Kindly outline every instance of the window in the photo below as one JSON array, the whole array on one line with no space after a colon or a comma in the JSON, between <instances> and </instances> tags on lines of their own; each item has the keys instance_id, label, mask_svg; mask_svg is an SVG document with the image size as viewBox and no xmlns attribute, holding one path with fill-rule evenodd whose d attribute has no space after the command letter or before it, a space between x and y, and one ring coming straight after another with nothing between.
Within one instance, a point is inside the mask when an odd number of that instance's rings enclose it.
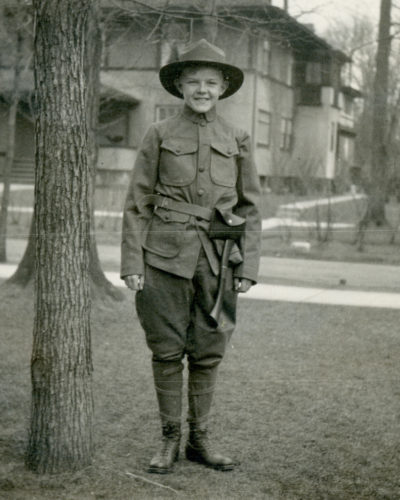
<instances>
[{"instance_id":1,"label":"window","mask_svg":"<svg viewBox=\"0 0 400 500\"><path fill-rule=\"evenodd\" d=\"M281 150L289 151L291 147L292 139L292 119L283 117L282 119L281 117L281 141L280 146Z\"/></svg>"},{"instance_id":2,"label":"window","mask_svg":"<svg viewBox=\"0 0 400 500\"><path fill-rule=\"evenodd\" d=\"M270 146L271 124L271 115L268 111L261 109L258 110L257 133L257 146L268 147Z\"/></svg>"},{"instance_id":3,"label":"window","mask_svg":"<svg viewBox=\"0 0 400 500\"><path fill-rule=\"evenodd\" d=\"M333 151L335 150L336 140L336 124L335 122L331 122L331 135L330 146L330 150Z\"/></svg>"},{"instance_id":4,"label":"window","mask_svg":"<svg viewBox=\"0 0 400 500\"><path fill-rule=\"evenodd\" d=\"M322 83L322 67L321 63L317 62L308 62L306 66L306 83L308 84L321 85Z\"/></svg>"},{"instance_id":5,"label":"window","mask_svg":"<svg viewBox=\"0 0 400 500\"><path fill-rule=\"evenodd\" d=\"M293 57L290 55L287 59L286 78L286 82L285 82L288 86L292 86L293 84L293 65L294 67Z\"/></svg>"},{"instance_id":6,"label":"window","mask_svg":"<svg viewBox=\"0 0 400 500\"><path fill-rule=\"evenodd\" d=\"M292 74L293 60L292 55L282 48L279 57L279 80L289 86L292 85Z\"/></svg>"},{"instance_id":7,"label":"window","mask_svg":"<svg viewBox=\"0 0 400 500\"><path fill-rule=\"evenodd\" d=\"M348 96L344 96L344 112L348 115L353 116L354 111L353 110L353 100L352 98Z\"/></svg>"},{"instance_id":8,"label":"window","mask_svg":"<svg viewBox=\"0 0 400 500\"><path fill-rule=\"evenodd\" d=\"M261 67L261 71L264 75L268 75L270 70L270 44L268 40L264 40L262 44L261 59L260 63Z\"/></svg>"},{"instance_id":9,"label":"window","mask_svg":"<svg viewBox=\"0 0 400 500\"><path fill-rule=\"evenodd\" d=\"M124 102L112 99L102 99L100 107L98 131L99 141L100 146L123 147L127 147L129 143L129 109L126 102Z\"/></svg>"},{"instance_id":10,"label":"window","mask_svg":"<svg viewBox=\"0 0 400 500\"><path fill-rule=\"evenodd\" d=\"M181 108L181 106L179 105L156 105L155 110L155 121L159 121L175 116Z\"/></svg>"}]
</instances>

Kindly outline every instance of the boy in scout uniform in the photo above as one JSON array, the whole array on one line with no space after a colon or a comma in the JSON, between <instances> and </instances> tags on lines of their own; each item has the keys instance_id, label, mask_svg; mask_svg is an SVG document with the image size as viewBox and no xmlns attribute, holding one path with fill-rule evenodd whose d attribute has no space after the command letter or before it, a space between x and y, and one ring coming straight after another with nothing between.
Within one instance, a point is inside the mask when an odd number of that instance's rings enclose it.
<instances>
[{"instance_id":1,"label":"boy in scout uniform","mask_svg":"<svg viewBox=\"0 0 400 500\"><path fill-rule=\"evenodd\" d=\"M204 40L200 40L187 48L181 55L179 61L168 64L160 69L160 81L168 92L183 100L184 105L180 115L152 125L145 136L134 167L124 210L122 244L121 276L129 288L136 291L136 309L152 355L152 367L162 426L162 443L159 451L150 462L149 473L169 473L178 457L181 436L183 359L186 355L188 370L188 409L189 435L185 450L187 459L224 471L234 469L234 460L213 451L207 436L207 423L217 376L217 371L234 328L237 292L244 293L256 282L260 250L259 179L252 159L249 134L226 122L216 112L217 101L233 95L243 83L243 72L238 68L226 63L224 51ZM245 219L245 229L230 252L221 310L217 319L211 315L217 297L221 271L221 256L224 240L210 238L210 228L217 213L223 224L229 225Z\"/></svg>"}]
</instances>

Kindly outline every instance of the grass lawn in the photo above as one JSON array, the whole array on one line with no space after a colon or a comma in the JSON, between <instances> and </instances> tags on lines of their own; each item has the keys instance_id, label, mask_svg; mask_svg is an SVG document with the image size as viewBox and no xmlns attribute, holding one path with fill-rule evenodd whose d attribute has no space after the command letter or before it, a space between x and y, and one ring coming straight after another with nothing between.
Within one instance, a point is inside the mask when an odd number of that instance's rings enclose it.
<instances>
[{"instance_id":1,"label":"grass lawn","mask_svg":"<svg viewBox=\"0 0 400 500\"><path fill-rule=\"evenodd\" d=\"M113 500L187 498L195 500L267 499L276 500L384 500L400 498L400 391L398 363L400 348L398 329L400 311L293 304L241 300L238 327L221 368L211 426L212 434L221 450L240 460L241 464L234 472L221 473L190 462L183 458L177 463L173 474L162 476L146 474L145 469L158 443L159 427L148 352L132 306L132 295L123 303L94 303L92 329L94 361L95 433L96 446L93 465L77 473L41 477L27 472L22 463L26 445L30 398L29 362L31 347L33 307L31 291L0 287L1 396L0 401L0 498L10 500L75 500L98 499Z\"/></svg>"}]
</instances>

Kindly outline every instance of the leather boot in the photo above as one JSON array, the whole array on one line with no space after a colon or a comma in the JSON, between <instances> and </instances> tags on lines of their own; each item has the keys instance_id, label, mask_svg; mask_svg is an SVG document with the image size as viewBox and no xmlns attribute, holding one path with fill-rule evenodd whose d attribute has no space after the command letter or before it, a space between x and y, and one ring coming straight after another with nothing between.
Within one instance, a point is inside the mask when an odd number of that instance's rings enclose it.
<instances>
[{"instance_id":1,"label":"leather boot","mask_svg":"<svg viewBox=\"0 0 400 500\"><path fill-rule=\"evenodd\" d=\"M183 364L179 361L165 362L153 361L153 374L159 409L162 426L162 439L161 446L159 450L152 459L149 465L148 472L153 473L165 474L172 471L174 462L178 459L181 433L182 393L183 378L182 376Z\"/></svg>"},{"instance_id":2,"label":"leather boot","mask_svg":"<svg viewBox=\"0 0 400 500\"><path fill-rule=\"evenodd\" d=\"M189 363L189 413L188 417L189 427L189 438L185 449L186 457L189 460L200 463L218 470L225 471L233 470L235 465L233 460L213 451L208 438L207 431L207 422L213 397L217 374L217 366L204 368L197 366L193 363Z\"/></svg>"},{"instance_id":3,"label":"leather boot","mask_svg":"<svg viewBox=\"0 0 400 500\"><path fill-rule=\"evenodd\" d=\"M180 424L171 422L169 423L165 423L162 427L162 444L159 451L152 459L149 465L148 470L149 473L153 473L164 474L172 472L174 462L178 460L179 456L179 450L181 434Z\"/></svg>"},{"instance_id":4,"label":"leather boot","mask_svg":"<svg viewBox=\"0 0 400 500\"><path fill-rule=\"evenodd\" d=\"M186 446L186 458L191 461L200 463L217 470L224 471L232 471L237 464L230 458L222 455L212 450L207 433L207 429L205 424L195 424L190 424L189 439Z\"/></svg>"}]
</instances>

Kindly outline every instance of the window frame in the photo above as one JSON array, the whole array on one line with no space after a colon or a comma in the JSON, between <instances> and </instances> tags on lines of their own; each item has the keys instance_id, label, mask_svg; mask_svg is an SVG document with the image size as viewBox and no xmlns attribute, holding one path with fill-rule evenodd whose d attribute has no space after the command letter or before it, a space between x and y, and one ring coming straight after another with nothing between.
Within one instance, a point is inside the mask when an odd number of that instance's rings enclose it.
<instances>
[{"instance_id":1,"label":"window frame","mask_svg":"<svg viewBox=\"0 0 400 500\"><path fill-rule=\"evenodd\" d=\"M257 134L256 145L265 148L269 148L271 144L271 133L272 117L271 112L267 110L262 108L258 108L257 113ZM260 129L264 124L267 128L267 136L264 141L264 134L260 139Z\"/></svg>"},{"instance_id":2,"label":"window frame","mask_svg":"<svg viewBox=\"0 0 400 500\"><path fill-rule=\"evenodd\" d=\"M181 108L181 105L177 104L166 104L168 105L161 104L157 104L155 105L154 114L154 120L157 122L176 116ZM166 113L164 117L160 116L164 113Z\"/></svg>"},{"instance_id":3,"label":"window frame","mask_svg":"<svg viewBox=\"0 0 400 500\"><path fill-rule=\"evenodd\" d=\"M280 140L280 151L290 151L292 147L293 135L293 119L288 117L283 116L281 117Z\"/></svg>"}]
</instances>

